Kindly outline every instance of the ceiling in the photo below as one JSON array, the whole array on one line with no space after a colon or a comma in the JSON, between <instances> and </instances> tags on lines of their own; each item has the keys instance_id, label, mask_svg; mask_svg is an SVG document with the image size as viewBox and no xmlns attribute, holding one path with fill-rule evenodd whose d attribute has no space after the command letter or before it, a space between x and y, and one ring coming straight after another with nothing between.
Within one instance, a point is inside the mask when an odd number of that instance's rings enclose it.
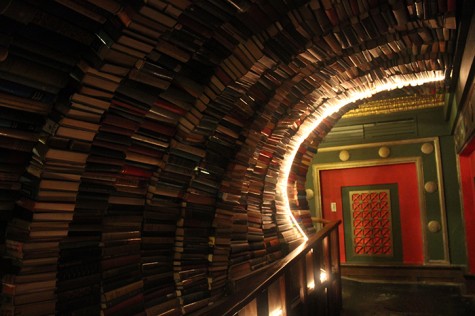
<instances>
[{"instance_id":1,"label":"ceiling","mask_svg":"<svg viewBox=\"0 0 475 316\"><path fill-rule=\"evenodd\" d=\"M124 75L130 68L143 72L154 67L148 82L138 78L136 70L128 78L155 88L155 92L170 100L172 93L164 93L169 88L182 94L181 99L188 101L187 110L194 105L203 113L204 117L211 116L219 121L226 115L230 115L247 125L258 118L262 119L264 113L272 113L274 123L286 118L292 111L309 115L322 105L329 104L331 99L343 100L354 94L373 89L389 82L433 77L434 73L447 79L436 88L441 93L448 86L455 46L456 32L456 1L431 1L363 0L339 1L325 0L267 1L241 0L205 0L197 1L182 0L178 1L151 1L139 2L106 1L61 2L44 6L32 1L4 4L4 15L18 21L27 27L40 26L64 36L74 37L75 46L61 48L92 64L101 71ZM51 26L42 21L38 12L48 12L43 16L48 18L67 16L70 29ZM120 60L109 54L109 50L127 53L128 57ZM398 93L420 94L421 89L412 87ZM125 68L122 72L106 67L109 62ZM70 36L77 26L85 29ZM392 97L387 94L379 94L376 98ZM89 47L93 47L95 55L90 53ZM7 30L6 34L20 32Z\"/></svg>"}]
</instances>

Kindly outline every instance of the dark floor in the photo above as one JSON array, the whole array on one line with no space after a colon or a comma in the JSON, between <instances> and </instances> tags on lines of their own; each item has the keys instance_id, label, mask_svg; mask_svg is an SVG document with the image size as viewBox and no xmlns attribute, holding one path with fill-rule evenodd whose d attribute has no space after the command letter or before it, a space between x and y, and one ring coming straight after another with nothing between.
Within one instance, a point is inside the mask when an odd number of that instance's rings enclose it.
<instances>
[{"instance_id":1,"label":"dark floor","mask_svg":"<svg viewBox=\"0 0 475 316\"><path fill-rule=\"evenodd\" d=\"M361 282L357 281L344 279L342 288L343 292L343 308L341 316L377 315L378 316L430 316L435 315L452 316L475 316L475 300L471 297L461 295L460 287L443 285L390 284Z\"/></svg>"}]
</instances>

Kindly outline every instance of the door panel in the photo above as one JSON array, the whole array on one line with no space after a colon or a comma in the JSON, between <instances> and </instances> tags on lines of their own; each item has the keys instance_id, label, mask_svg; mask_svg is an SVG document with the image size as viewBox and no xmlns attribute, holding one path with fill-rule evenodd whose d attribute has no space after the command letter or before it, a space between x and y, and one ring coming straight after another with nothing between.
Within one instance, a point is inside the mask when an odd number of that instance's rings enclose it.
<instances>
[{"instance_id":1,"label":"door panel","mask_svg":"<svg viewBox=\"0 0 475 316\"><path fill-rule=\"evenodd\" d=\"M381 185L361 186L352 186L342 187L342 199L344 227L345 249L346 258L348 262L361 262L365 263L378 262L397 262L402 263L401 229L399 209L399 201L397 184L379 184Z\"/></svg>"}]
</instances>

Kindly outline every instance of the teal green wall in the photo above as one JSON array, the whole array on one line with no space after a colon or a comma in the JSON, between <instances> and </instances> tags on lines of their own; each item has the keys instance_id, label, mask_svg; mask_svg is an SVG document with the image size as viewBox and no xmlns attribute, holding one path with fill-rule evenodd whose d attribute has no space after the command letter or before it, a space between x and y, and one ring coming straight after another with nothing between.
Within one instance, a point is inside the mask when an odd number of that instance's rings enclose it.
<instances>
[{"instance_id":1,"label":"teal green wall","mask_svg":"<svg viewBox=\"0 0 475 316\"><path fill-rule=\"evenodd\" d=\"M467 260L466 256L465 241L465 228L462 216L459 182L458 177L457 158L455 153L453 137L449 136L440 137L440 141L442 156L442 165L444 177L443 179L445 192L445 201L447 217L449 240L450 254L453 264L464 264Z\"/></svg>"},{"instance_id":2,"label":"teal green wall","mask_svg":"<svg viewBox=\"0 0 475 316\"><path fill-rule=\"evenodd\" d=\"M319 148L356 144L361 144L373 142L390 141L394 141L404 139L428 137L446 135L451 135L450 127L445 120L444 108L441 106L433 108L418 111L413 111L401 112L389 115L376 115L367 117L343 118L337 123L320 145ZM338 138L338 130L346 128L354 129L358 136L352 136L343 134ZM382 130L378 133L376 129L370 125L376 124L383 124ZM409 122L402 125L401 122Z\"/></svg>"}]
</instances>

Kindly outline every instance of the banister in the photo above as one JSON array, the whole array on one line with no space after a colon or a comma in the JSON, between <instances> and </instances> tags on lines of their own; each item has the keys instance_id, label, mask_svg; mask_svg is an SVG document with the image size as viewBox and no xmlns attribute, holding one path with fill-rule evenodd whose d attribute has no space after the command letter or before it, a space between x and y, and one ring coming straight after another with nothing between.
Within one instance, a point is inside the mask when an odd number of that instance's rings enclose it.
<instances>
[{"instance_id":1,"label":"banister","mask_svg":"<svg viewBox=\"0 0 475 316\"><path fill-rule=\"evenodd\" d=\"M234 315L265 291L268 287L276 281L282 276L295 264L304 259L307 254L314 249L323 249L323 241L333 233L338 235L338 226L342 221L324 221L324 227L306 241L300 245L285 257L272 265L262 270L258 274L254 274L249 278L244 278L239 281L239 287L237 291L231 295L225 297L221 300L200 311L192 315ZM335 248L338 249L338 245L334 245ZM335 239L338 243L338 238Z\"/></svg>"},{"instance_id":2,"label":"banister","mask_svg":"<svg viewBox=\"0 0 475 316\"><path fill-rule=\"evenodd\" d=\"M327 224L332 223L332 221L321 218L313 217L311 217L312 221L312 222L316 223L320 223Z\"/></svg>"}]
</instances>

